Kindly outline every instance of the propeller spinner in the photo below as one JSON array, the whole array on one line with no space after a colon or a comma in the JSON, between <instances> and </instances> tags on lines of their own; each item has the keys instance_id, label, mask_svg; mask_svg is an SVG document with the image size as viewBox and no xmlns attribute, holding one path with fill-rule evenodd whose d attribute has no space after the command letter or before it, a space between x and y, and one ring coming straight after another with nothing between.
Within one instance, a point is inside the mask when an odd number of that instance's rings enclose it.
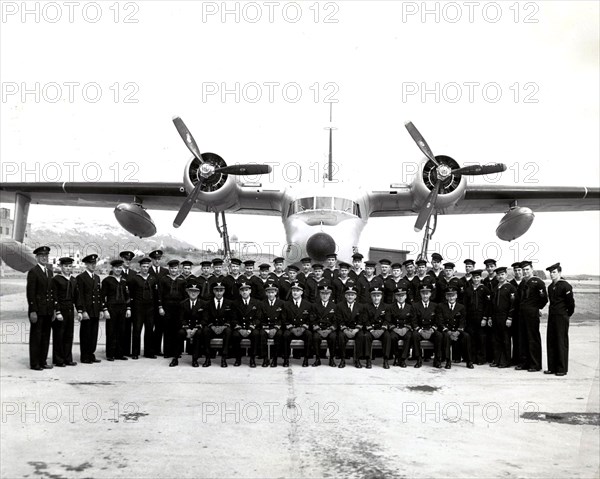
<instances>
[{"instance_id":1,"label":"propeller spinner","mask_svg":"<svg viewBox=\"0 0 600 479\"><path fill-rule=\"evenodd\" d=\"M272 169L269 165L246 164L227 166L217 168L212 164L204 161L193 136L183 121L180 117L174 117L173 122L179 134L190 151L199 162L200 166L198 170L198 181L192 191L184 201L180 208L172 226L179 228L191 210L201 191L203 183L214 175L218 174L237 175L254 175L270 173Z\"/></svg>"},{"instance_id":2,"label":"propeller spinner","mask_svg":"<svg viewBox=\"0 0 600 479\"><path fill-rule=\"evenodd\" d=\"M435 208L440 189L444 183L448 181L453 176L457 176L466 175L471 176L488 174L502 172L506 170L506 165L501 163L486 165L473 165L452 169L452 167L438 160L423 137L411 121L404 124L407 130L419 148L425 156L435 164L435 172L437 180L434 186L419 212L414 228L416 232L421 231L431 216Z\"/></svg>"}]
</instances>

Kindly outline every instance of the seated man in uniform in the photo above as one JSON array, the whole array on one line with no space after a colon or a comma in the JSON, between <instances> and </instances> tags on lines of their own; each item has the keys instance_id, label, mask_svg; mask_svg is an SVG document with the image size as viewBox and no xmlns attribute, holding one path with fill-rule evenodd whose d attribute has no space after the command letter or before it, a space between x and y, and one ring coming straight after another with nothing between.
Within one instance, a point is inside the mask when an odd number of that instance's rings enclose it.
<instances>
[{"instance_id":1,"label":"seated man in uniform","mask_svg":"<svg viewBox=\"0 0 600 479\"><path fill-rule=\"evenodd\" d=\"M304 290L304 284L297 282L291 285L292 299L286 303L285 307L284 320L286 325L286 329L283 334L284 346L283 357L284 359L283 366L288 368L291 342L294 337L304 340L304 359L302 365L304 367L308 367L308 360L310 353L310 342L311 336L309 331L311 320L311 304L302 297Z\"/></svg>"},{"instance_id":2,"label":"seated man in uniform","mask_svg":"<svg viewBox=\"0 0 600 479\"><path fill-rule=\"evenodd\" d=\"M438 305L437 311L438 323L442 329L444 336L442 344L445 350L446 358L446 363L445 368L450 369L452 364L451 357L451 344L457 342L460 346L467 363L467 368L473 369L473 363L471 360L471 338L468 332L465 331L466 321L466 315L464 306L457 302L458 290L449 286L445 293L446 301ZM460 362L460 353L455 362Z\"/></svg>"},{"instance_id":3,"label":"seated man in uniform","mask_svg":"<svg viewBox=\"0 0 600 479\"><path fill-rule=\"evenodd\" d=\"M329 364L332 368L336 366L334 359L337 331L335 327L335 319L336 305L331 299L332 293L332 289L329 285L325 284L318 287L319 293L319 300L312 305L313 326L312 331L313 347L315 354L315 361L312 366L317 366L321 365L320 356L321 340L326 339L330 353L329 360Z\"/></svg>"},{"instance_id":4,"label":"seated man in uniform","mask_svg":"<svg viewBox=\"0 0 600 479\"><path fill-rule=\"evenodd\" d=\"M273 339L274 345L270 367L277 367L277 359L280 354L283 341L284 317L284 312L285 302L281 299L277 298L278 290L276 284L269 284L265 289L265 293L267 297L263 302L264 315L263 328L265 334L260 336L260 353L264 359L262 366L266 368L265 363L268 363L268 338Z\"/></svg>"},{"instance_id":5,"label":"seated man in uniform","mask_svg":"<svg viewBox=\"0 0 600 479\"><path fill-rule=\"evenodd\" d=\"M442 334L439 329L439 325L437 321L436 314L437 304L431 301L432 288L425 283L420 290L421 300L412 304L415 313L415 317L413 339L413 345L416 355L418 364L422 362L421 343L421 339L429 340L433 343L435 356L433 365L437 368L441 368L442 343Z\"/></svg>"},{"instance_id":6,"label":"seated man in uniform","mask_svg":"<svg viewBox=\"0 0 600 479\"><path fill-rule=\"evenodd\" d=\"M406 363L412 342L412 329L415 318L414 311L412 305L407 302L408 296L408 288L398 287L394 291L395 302L389 306L389 317L388 322L391 340L391 351L387 353L395 356L394 366L399 366L406 369ZM421 367L422 363L420 357L415 365L415 369ZM402 351L400 354L398 344L399 340L403 341Z\"/></svg>"},{"instance_id":7,"label":"seated man in uniform","mask_svg":"<svg viewBox=\"0 0 600 479\"><path fill-rule=\"evenodd\" d=\"M169 366L173 367L178 365L178 358L181 356L184 340L189 339L192 351L192 367L199 367L198 361L203 341L202 334L207 325L206 310L206 301L199 299L200 289L196 283L190 282L185 289L189 298L182 301L179 308L180 316L179 322L180 326L178 333L179 340L172 346L177 349L174 352L174 356ZM207 349L207 360L210 361L210 351Z\"/></svg>"},{"instance_id":8,"label":"seated man in uniform","mask_svg":"<svg viewBox=\"0 0 600 479\"><path fill-rule=\"evenodd\" d=\"M214 338L219 338L223 339L223 347L221 359L221 367L227 367L227 360L232 332L231 326L235 326L236 318L236 311L233 302L224 298L225 288L222 282L214 282L212 285L212 292L214 297L208 300L206 307L207 323L203 330L204 346L206 353L206 359L202 367L209 367L211 363L210 341Z\"/></svg>"}]
</instances>

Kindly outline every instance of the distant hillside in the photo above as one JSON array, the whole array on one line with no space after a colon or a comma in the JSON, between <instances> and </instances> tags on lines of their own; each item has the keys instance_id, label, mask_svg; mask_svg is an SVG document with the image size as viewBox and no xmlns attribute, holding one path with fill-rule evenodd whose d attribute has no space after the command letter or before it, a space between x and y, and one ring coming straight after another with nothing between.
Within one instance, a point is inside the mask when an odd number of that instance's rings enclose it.
<instances>
[{"instance_id":1,"label":"distant hillside","mask_svg":"<svg viewBox=\"0 0 600 479\"><path fill-rule=\"evenodd\" d=\"M30 237L26 241L27 245L33 247L43 244L47 244L53 248L50 256L73 256L77 250L84 256L88 254L96 253L102 258L108 258L117 256L119 251L126 250L134 251L138 255L142 255L159 248L168 253L198 252L195 246L180 240L169 234L158 234L150 238L141 239L133 236L118 226L105 224L90 223L80 219L70 219L65 221L38 222L32 225Z\"/></svg>"}]
</instances>

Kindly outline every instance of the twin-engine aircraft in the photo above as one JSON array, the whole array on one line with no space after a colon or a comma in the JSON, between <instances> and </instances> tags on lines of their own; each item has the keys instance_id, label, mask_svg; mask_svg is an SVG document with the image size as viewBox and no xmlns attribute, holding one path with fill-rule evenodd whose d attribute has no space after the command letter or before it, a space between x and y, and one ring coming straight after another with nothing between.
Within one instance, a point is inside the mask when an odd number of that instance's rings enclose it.
<instances>
[{"instance_id":1,"label":"twin-engine aircraft","mask_svg":"<svg viewBox=\"0 0 600 479\"><path fill-rule=\"evenodd\" d=\"M179 228L191 210L215 213L219 232L223 238L226 253L229 249L225 213L281 216L286 235L287 244L284 255L290 264L307 255L316 261L323 261L328 253L336 252L341 260L348 261L357 248L360 235L370 217L383 217L416 215L415 232L425 229L421 256L426 258L428 242L435 230L437 214L504 213L495 233L501 240L510 241L523 235L533 222L535 212L587 211L600 209L600 187L591 187L467 185L466 176L491 174L507 170L504 164L460 166L452 157L434 154L421 134L411 122L406 122L405 127L424 155L419 173L410 184L393 184L384 191L364 191L332 182L332 128L329 128L329 166L325 187L269 189L239 181L235 177L270 173L270 166L253 164L228 166L218 154L201 152L190 131L179 116L172 121L192 156L184 167L183 183L151 183L123 182L5 183L0 186L0 202L15 202L15 221L12 240L3 243L2 257L11 267L23 271L32 266L33 257L23 244L29 204L104 207L115 205L114 215L121 226L131 234L141 238L155 235L156 227L147 210L178 210L173 225ZM19 246L22 254L15 254L15 246ZM223 230L218 226L221 214Z\"/></svg>"}]
</instances>

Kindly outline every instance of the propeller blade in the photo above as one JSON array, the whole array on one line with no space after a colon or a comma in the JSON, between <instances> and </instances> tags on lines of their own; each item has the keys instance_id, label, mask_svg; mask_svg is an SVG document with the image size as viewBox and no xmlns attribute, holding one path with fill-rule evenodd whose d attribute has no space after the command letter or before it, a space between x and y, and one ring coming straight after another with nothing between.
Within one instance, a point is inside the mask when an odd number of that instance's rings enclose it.
<instances>
[{"instance_id":1,"label":"propeller blade","mask_svg":"<svg viewBox=\"0 0 600 479\"><path fill-rule=\"evenodd\" d=\"M441 185L442 181L438 180L434 188L429 195L426 200L420 211L415 223L414 230L419 233L423 228L427 222L432 213L435 206L438 195L439 189Z\"/></svg>"},{"instance_id":2,"label":"propeller blade","mask_svg":"<svg viewBox=\"0 0 600 479\"><path fill-rule=\"evenodd\" d=\"M192 191L190 195L186 198L181 206L177 215L173 223L173 227L177 228L181 226L196 201L199 194L200 193L203 180L203 176L199 176L199 180L195 187Z\"/></svg>"},{"instance_id":3,"label":"propeller blade","mask_svg":"<svg viewBox=\"0 0 600 479\"><path fill-rule=\"evenodd\" d=\"M256 175L270 173L272 170L271 166L267 165L247 164L242 164L240 165L233 165L220 168L216 169L214 173L230 174L235 175Z\"/></svg>"},{"instance_id":4,"label":"propeller blade","mask_svg":"<svg viewBox=\"0 0 600 479\"><path fill-rule=\"evenodd\" d=\"M425 140L413 123L409 121L405 123L405 127L413 139L417 144L422 152L437 166L439 166L439 164Z\"/></svg>"},{"instance_id":5,"label":"propeller blade","mask_svg":"<svg viewBox=\"0 0 600 479\"><path fill-rule=\"evenodd\" d=\"M183 121L180 117L174 117L172 120L179 134L192 154L202 163L203 163L200 151L191 133Z\"/></svg>"},{"instance_id":6,"label":"propeller blade","mask_svg":"<svg viewBox=\"0 0 600 479\"><path fill-rule=\"evenodd\" d=\"M502 172L506 170L507 166L501 163L485 165L471 165L456 169L452 170L452 174L465 175L474 176L478 175L482 175Z\"/></svg>"}]
</instances>

